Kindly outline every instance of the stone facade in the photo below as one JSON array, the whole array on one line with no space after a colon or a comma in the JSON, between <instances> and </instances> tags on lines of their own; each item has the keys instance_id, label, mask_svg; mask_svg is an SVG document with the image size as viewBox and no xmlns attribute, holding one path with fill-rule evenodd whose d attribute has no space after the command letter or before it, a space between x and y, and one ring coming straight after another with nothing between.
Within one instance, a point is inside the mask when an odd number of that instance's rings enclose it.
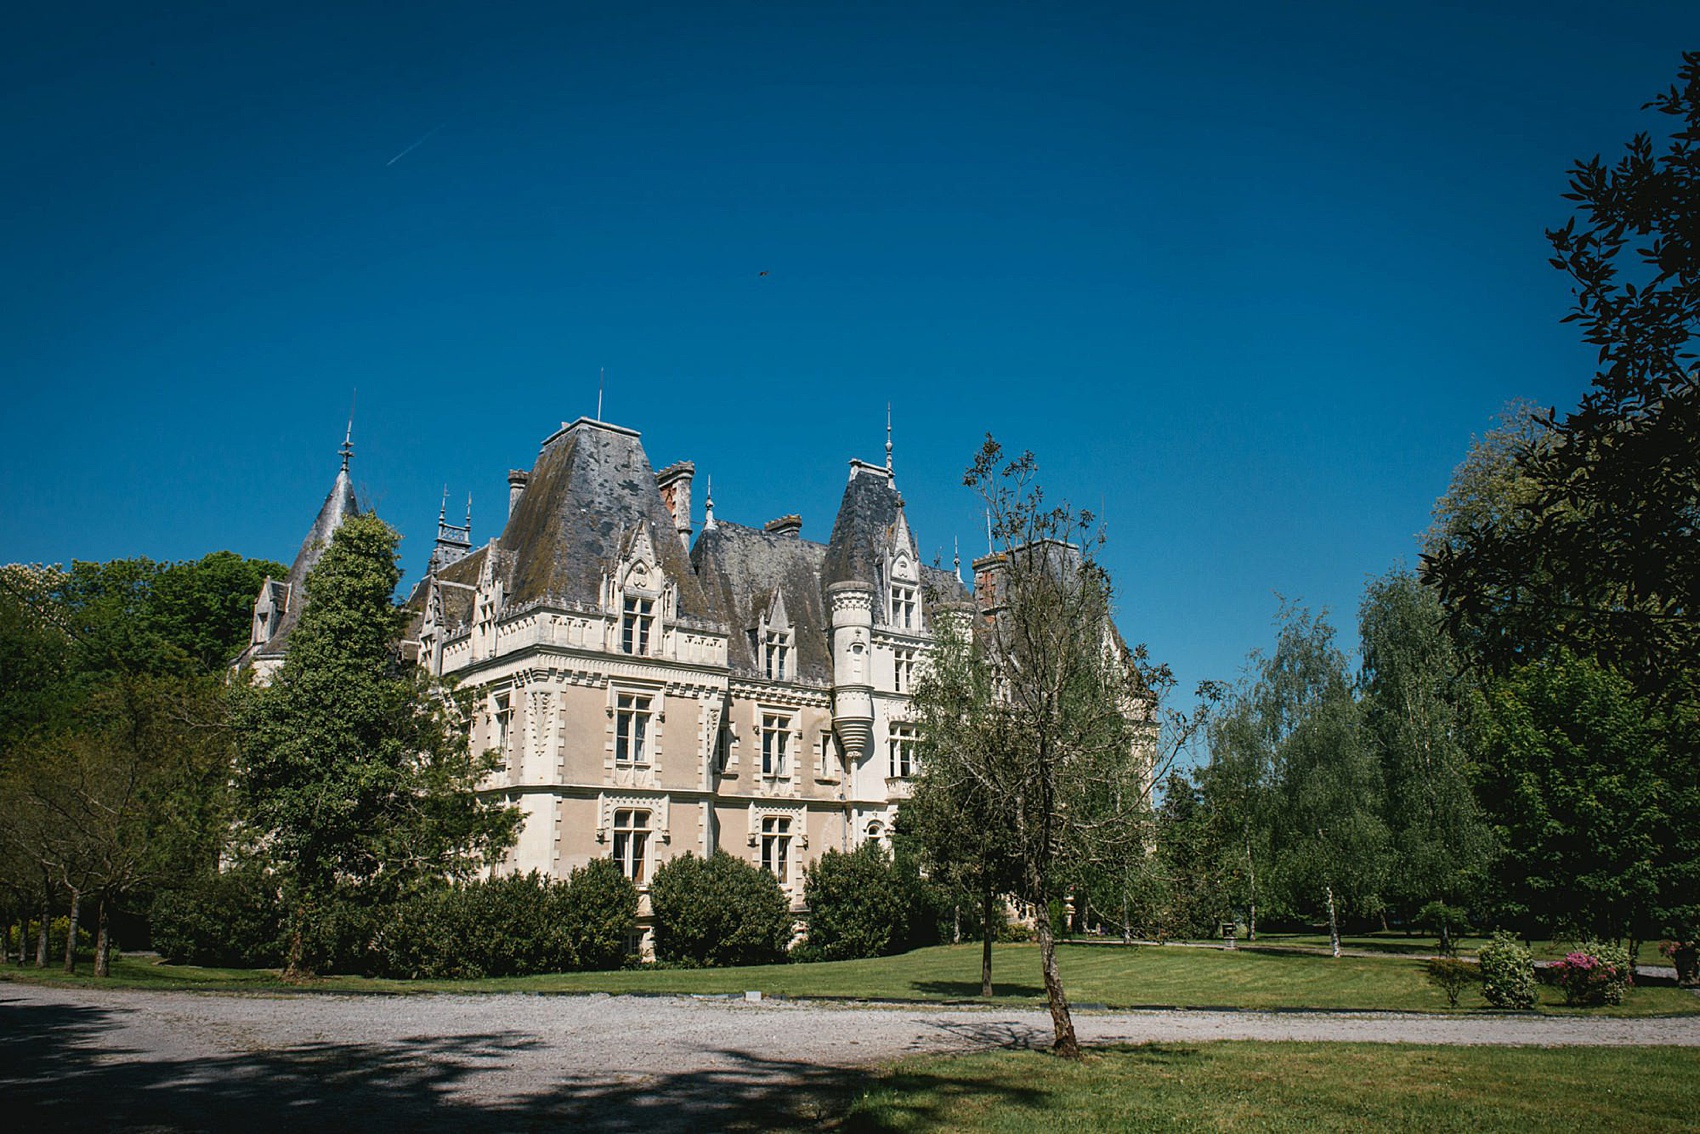
<instances>
[{"instance_id":1,"label":"stone facade","mask_svg":"<svg viewBox=\"0 0 1700 1134\"><path fill-rule=\"evenodd\" d=\"M613 856L642 885L660 864L680 854L725 851L773 872L800 909L804 866L829 847L847 850L886 835L915 765L906 705L940 605L968 598L959 576L922 565L890 467L854 460L829 541L805 540L797 515L752 528L715 518L710 494L700 534L689 511L695 467L685 461L654 473L636 431L581 418L545 439L535 467L510 473L510 511L502 535L473 551L463 532L439 522L439 545L407 604L414 614L403 653L473 692L472 745L501 753L502 765L486 788L524 809L525 825L504 869L561 875L595 857Z\"/></svg>"}]
</instances>

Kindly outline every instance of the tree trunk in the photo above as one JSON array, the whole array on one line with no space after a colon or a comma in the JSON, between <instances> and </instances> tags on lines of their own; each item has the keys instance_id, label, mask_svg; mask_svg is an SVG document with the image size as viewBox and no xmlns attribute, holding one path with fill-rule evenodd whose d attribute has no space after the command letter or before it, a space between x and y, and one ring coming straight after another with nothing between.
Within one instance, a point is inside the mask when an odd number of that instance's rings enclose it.
<instances>
[{"instance_id":1,"label":"tree trunk","mask_svg":"<svg viewBox=\"0 0 1700 1134\"><path fill-rule=\"evenodd\" d=\"M95 948L95 963L94 976L101 978L110 977L110 948L111 944L109 918L109 901L103 894L98 901L97 911L97 934Z\"/></svg>"},{"instance_id":2,"label":"tree trunk","mask_svg":"<svg viewBox=\"0 0 1700 1134\"><path fill-rule=\"evenodd\" d=\"M1256 942L1257 884L1256 872L1250 844L1247 841L1246 846L1249 886L1249 906L1247 939L1251 942Z\"/></svg>"},{"instance_id":3,"label":"tree trunk","mask_svg":"<svg viewBox=\"0 0 1700 1134\"><path fill-rule=\"evenodd\" d=\"M953 903L953 945L959 945L961 942L961 908L960 901Z\"/></svg>"},{"instance_id":4,"label":"tree trunk","mask_svg":"<svg viewBox=\"0 0 1700 1134\"><path fill-rule=\"evenodd\" d=\"M289 934L285 966L281 975L283 980L290 982L301 981L310 974L306 971L305 958L304 928L308 915L308 907L305 900L299 900L295 903L289 922Z\"/></svg>"},{"instance_id":5,"label":"tree trunk","mask_svg":"<svg viewBox=\"0 0 1700 1134\"><path fill-rule=\"evenodd\" d=\"M37 945L36 968L46 968L49 963L49 932L50 928L52 888L46 869L43 868L43 888L39 922L37 929Z\"/></svg>"},{"instance_id":6,"label":"tree trunk","mask_svg":"<svg viewBox=\"0 0 1700 1134\"><path fill-rule=\"evenodd\" d=\"M75 974L75 951L78 923L80 915L80 891L72 888L64 958L64 973Z\"/></svg>"},{"instance_id":7,"label":"tree trunk","mask_svg":"<svg viewBox=\"0 0 1700 1134\"><path fill-rule=\"evenodd\" d=\"M1053 1055L1078 1061L1081 1056L1066 995L1061 980L1056 958L1054 935L1049 906L1041 887L1035 887L1035 917L1040 947L1043 976L1054 1032Z\"/></svg>"},{"instance_id":8,"label":"tree trunk","mask_svg":"<svg viewBox=\"0 0 1700 1134\"><path fill-rule=\"evenodd\" d=\"M990 886L986 886L982 896L983 930L981 978L981 995L986 998L993 997L992 968L992 957L995 934L993 915L995 896Z\"/></svg>"},{"instance_id":9,"label":"tree trunk","mask_svg":"<svg viewBox=\"0 0 1700 1134\"><path fill-rule=\"evenodd\" d=\"M1341 957L1341 948L1337 917L1336 905L1331 883L1325 886L1329 923L1332 956L1336 958Z\"/></svg>"}]
</instances>

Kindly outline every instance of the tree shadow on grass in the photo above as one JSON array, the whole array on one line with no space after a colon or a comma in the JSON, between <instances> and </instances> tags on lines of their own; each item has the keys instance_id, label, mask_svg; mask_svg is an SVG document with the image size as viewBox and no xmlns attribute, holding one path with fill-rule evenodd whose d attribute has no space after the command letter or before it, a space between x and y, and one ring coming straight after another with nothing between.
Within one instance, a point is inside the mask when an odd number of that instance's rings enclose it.
<instances>
[{"instance_id":1,"label":"tree shadow on grass","mask_svg":"<svg viewBox=\"0 0 1700 1134\"><path fill-rule=\"evenodd\" d=\"M918 993L934 998L982 1000L980 982L976 981L912 981L909 986ZM993 982L993 997L1029 998L1036 999L1045 996L1043 987L1036 985Z\"/></svg>"},{"instance_id":2,"label":"tree shadow on grass","mask_svg":"<svg viewBox=\"0 0 1700 1134\"><path fill-rule=\"evenodd\" d=\"M496 1071L517 1060L548 1060L535 1039L512 1033L419 1037L380 1043L319 1042L202 1057L124 1048L116 1035L133 1009L19 1002L0 996L0 1108L9 1127L41 1134L57 1131L170 1132L293 1132L452 1131L456 1134L537 1130L634 1131L801 1130L840 1125L856 1099L882 1079L872 1070L821 1066L726 1049L703 1053L709 1066L638 1074L580 1075L537 1071L540 1088L521 1096L503 1092ZM923 1070L904 1076L924 1093L906 1113L905 1130L945 1121L951 1098L997 1093L1016 1105L1037 1104L1038 1095L1026 1087L989 1086ZM854 1126L861 1131L885 1129L871 1117Z\"/></svg>"}]
</instances>

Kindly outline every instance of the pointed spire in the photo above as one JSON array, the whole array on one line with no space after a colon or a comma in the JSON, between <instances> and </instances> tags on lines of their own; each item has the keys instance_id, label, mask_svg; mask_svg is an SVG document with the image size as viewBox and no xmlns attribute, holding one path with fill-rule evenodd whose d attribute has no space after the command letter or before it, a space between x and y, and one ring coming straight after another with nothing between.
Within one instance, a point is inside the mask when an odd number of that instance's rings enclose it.
<instances>
[{"instance_id":1,"label":"pointed spire","mask_svg":"<svg viewBox=\"0 0 1700 1134\"><path fill-rule=\"evenodd\" d=\"M716 530L716 524L714 516L714 506L712 494L712 477L708 475L706 479L704 532Z\"/></svg>"},{"instance_id":2,"label":"pointed spire","mask_svg":"<svg viewBox=\"0 0 1700 1134\"><path fill-rule=\"evenodd\" d=\"M446 506L449 490L448 486L445 482L440 506L439 517L439 525L446 524Z\"/></svg>"},{"instance_id":3,"label":"pointed spire","mask_svg":"<svg viewBox=\"0 0 1700 1134\"><path fill-rule=\"evenodd\" d=\"M887 435L885 444L886 466L889 475L893 472L892 416L891 409L891 404L888 400L887 409Z\"/></svg>"},{"instance_id":4,"label":"pointed spire","mask_svg":"<svg viewBox=\"0 0 1700 1134\"><path fill-rule=\"evenodd\" d=\"M953 535L953 570L958 582L963 583L960 568L960 557L959 540Z\"/></svg>"},{"instance_id":5,"label":"pointed spire","mask_svg":"<svg viewBox=\"0 0 1700 1134\"><path fill-rule=\"evenodd\" d=\"M469 490L467 501L465 526L466 525L469 537L470 535L472 512L472 495Z\"/></svg>"},{"instance_id":6,"label":"pointed spire","mask_svg":"<svg viewBox=\"0 0 1700 1134\"><path fill-rule=\"evenodd\" d=\"M346 474L353 451L352 440L352 426L357 395L357 387L351 394L351 405L345 439L339 450L341 458L341 470Z\"/></svg>"}]
</instances>

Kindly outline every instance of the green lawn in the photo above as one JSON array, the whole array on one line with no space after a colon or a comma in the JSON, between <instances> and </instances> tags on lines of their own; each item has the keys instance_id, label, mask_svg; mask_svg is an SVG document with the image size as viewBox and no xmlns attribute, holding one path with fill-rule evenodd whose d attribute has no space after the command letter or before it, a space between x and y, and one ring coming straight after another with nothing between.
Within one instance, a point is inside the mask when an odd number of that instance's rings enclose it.
<instances>
[{"instance_id":1,"label":"green lawn","mask_svg":"<svg viewBox=\"0 0 1700 1134\"><path fill-rule=\"evenodd\" d=\"M905 1060L881 1076L853 1105L843 1128L852 1131L1033 1131L1250 1132L1419 1131L1425 1134L1512 1134L1556 1130L1635 1134L1692 1131L1700 1103L1700 1050L1672 1048L1451 1048L1403 1045L1224 1042L1194 1046L1148 1046L1096 1049L1078 1066L1037 1052L1007 1051Z\"/></svg>"},{"instance_id":2,"label":"green lawn","mask_svg":"<svg viewBox=\"0 0 1700 1134\"><path fill-rule=\"evenodd\" d=\"M1232 952L1172 946L1131 947L1077 944L1060 947L1060 964L1071 999L1080 1007L1188 1007L1348 1009L1447 1012L1444 995L1426 982L1419 959L1401 956L1333 958L1308 954L1237 950ZM646 970L461 981L393 981L334 976L311 982L310 989L342 992L568 992L728 994L757 989L772 996L906 1000L978 1000L979 948L965 945L930 948L895 957L857 961L709 970ZM97 983L85 967L78 978L9 965L0 972L2 978L123 987L256 990L285 987L272 972L191 968L126 957L115 962L115 976ZM996 1003L1029 1004L1042 1000L1036 945L999 945L994 960ZM1700 996L1675 988L1636 988L1622 1007L1589 1010L1596 1014L1635 1016L1700 1013ZM1555 990L1543 989L1543 1011L1567 1012ZM1462 997L1461 1008L1486 1007L1474 988Z\"/></svg>"}]
</instances>

